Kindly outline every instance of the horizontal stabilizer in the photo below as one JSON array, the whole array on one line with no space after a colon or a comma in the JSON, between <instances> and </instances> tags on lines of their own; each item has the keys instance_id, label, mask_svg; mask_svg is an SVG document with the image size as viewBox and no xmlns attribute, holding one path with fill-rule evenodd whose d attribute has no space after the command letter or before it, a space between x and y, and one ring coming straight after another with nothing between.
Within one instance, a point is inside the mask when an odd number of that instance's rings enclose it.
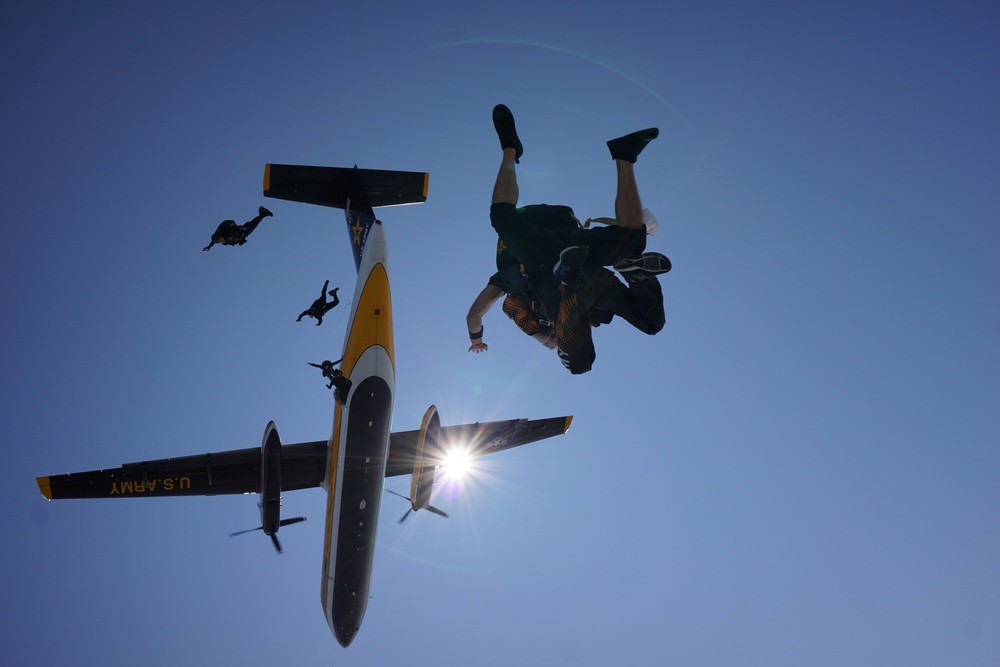
<instances>
[{"instance_id":1,"label":"horizontal stabilizer","mask_svg":"<svg viewBox=\"0 0 1000 667\"><path fill-rule=\"evenodd\" d=\"M425 172L414 172L349 168L266 164L264 173L263 194L267 197L337 208L346 209L353 183L352 172L358 172L370 203L373 208L426 202L430 175Z\"/></svg>"}]
</instances>

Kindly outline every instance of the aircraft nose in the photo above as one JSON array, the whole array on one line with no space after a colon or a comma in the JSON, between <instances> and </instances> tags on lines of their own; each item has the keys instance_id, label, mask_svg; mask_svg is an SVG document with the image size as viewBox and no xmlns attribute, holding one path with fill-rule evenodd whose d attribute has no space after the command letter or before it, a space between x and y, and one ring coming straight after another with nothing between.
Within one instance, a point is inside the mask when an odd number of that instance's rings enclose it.
<instances>
[{"instance_id":1,"label":"aircraft nose","mask_svg":"<svg viewBox=\"0 0 1000 667\"><path fill-rule=\"evenodd\" d=\"M338 627L334 633L338 642L342 647L347 648L356 636L358 628L349 629Z\"/></svg>"}]
</instances>

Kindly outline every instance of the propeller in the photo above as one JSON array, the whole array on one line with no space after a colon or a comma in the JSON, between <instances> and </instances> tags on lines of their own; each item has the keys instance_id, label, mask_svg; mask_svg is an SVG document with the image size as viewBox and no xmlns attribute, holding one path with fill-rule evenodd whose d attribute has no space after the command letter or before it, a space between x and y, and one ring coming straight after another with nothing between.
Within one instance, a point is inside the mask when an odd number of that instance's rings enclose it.
<instances>
[{"instance_id":1,"label":"propeller","mask_svg":"<svg viewBox=\"0 0 1000 667\"><path fill-rule=\"evenodd\" d=\"M411 506L406 512L398 521L399 524L402 524L414 510L412 506L412 500L408 497L390 489L385 490L410 502ZM445 518L449 518L449 515L443 511L428 504L425 509Z\"/></svg>"},{"instance_id":2,"label":"propeller","mask_svg":"<svg viewBox=\"0 0 1000 667\"><path fill-rule=\"evenodd\" d=\"M449 515L443 511L430 505L424 508L436 514L445 518L449 518Z\"/></svg>"},{"instance_id":3,"label":"propeller","mask_svg":"<svg viewBox=\"0 0 1000 667\"><path fill-rule=\"evenodd\" d=\"M407 496L401 494L390 489L385 489L390 493L406 500L411 503L411 506L406 512L398 521L399 524L402 524L408 517L413 510L412 507L412 503L411 499Z\"/></svg>"},{"instance_id":4,"label":"propeller","mask_svg":"<svg viewBox=\"0 0 1000 667\"><path fill-rule=\"evenodd\" d=\"M296 517L279 521L279 527L306 521L306 517ZM281 554L283 551L275 532L270 535L273 544L278 554ZM235 532L228 534L232 537L256 531L263 531L263 526L259 527Z\"/></svg>"}]
</instances>

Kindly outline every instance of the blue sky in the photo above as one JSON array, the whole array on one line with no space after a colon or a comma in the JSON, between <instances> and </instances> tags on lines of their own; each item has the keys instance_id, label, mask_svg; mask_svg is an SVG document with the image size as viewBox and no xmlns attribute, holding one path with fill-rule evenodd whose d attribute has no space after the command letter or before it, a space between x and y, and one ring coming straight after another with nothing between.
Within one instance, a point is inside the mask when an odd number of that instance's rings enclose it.
<instances>
[{"instance_id":1,"label":"blue sky","mask_svg":"<svg viewBox=\"0 0 1000 667\"><path fill-rule=\"evenodd\" d=\"M625 3L574 9L515 2L486 10L466 3L210 3L33 3L8 10L0 27L5 241L0 247L6 471L0 497L12 520L5 534L1 663L384 664L993 665L1000 659L1000 187L1000 13L993 3ZM576 415L567 436L493 457L462 492L435 497L450 520L423 513L398 526L406 502L386 496L366 622L349 650L337 646L319 607L323 491L287 493L282 514L311 520L282 531L282 557L261 536L226 537L259 521L254 497L45 502L34 477L255 445L272 418L286 443L328 438L333 404L310 361L337 357L350 297L320 327L293 321L327 279L350 295L355 275L340 212L262 199L261 178L265 162L429 171L428 203L383 212L390 246L397 352L396 430L414 429L432 402L445 422ZM495 237L486 215L500 154L489 111L499 101L513 109L526 150L519 169L522 203L568 203L583 217L613 214L614 172L604 141L652 125L662 132L636 164L640 193L662 225L648 247L670 255L675 269L663 279L668 326L651 338L618 321L594 332L598 356L592 373L571 378L552 353L523 335L497 309L486 318L487 355L467 355L466 310L491 273ZM245 246L200 252L219 220L246 220L265 202L273 212Z\"/></svg>"}]
</instances>

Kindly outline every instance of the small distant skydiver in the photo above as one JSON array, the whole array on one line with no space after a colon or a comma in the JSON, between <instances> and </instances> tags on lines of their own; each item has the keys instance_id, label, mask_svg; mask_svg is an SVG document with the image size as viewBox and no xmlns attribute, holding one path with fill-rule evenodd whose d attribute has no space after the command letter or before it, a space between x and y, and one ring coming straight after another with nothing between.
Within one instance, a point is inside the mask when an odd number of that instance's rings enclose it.
<instances>
[{"instance_id":1,"label":"small distant skydiver","mask_svg":"<svg viewBox=\"0 0 1000 667\"><path fill-rule=\"evenodd\" d=\"M510 110L502 104L493 109L493 120L504 155L494 188L490 212L491 223L499 236L497 264L498 271L471 307L467 317L472 353L489 349L483 341L482 315L506 292L504 311L525 331L550 348L556 348L563 365L574 374L588 372L596 356L589 328L609 322L616 313L650 336L661 330L664 323L662 292L655 275L671 270L670 259L660 253L644 253L647 230L633 170L638 155L660 132L654 127L607 141L617 171L616 218L595 220L614 225L592 229L582 228L570 207L541 205L517 207L518 191L515 168L523 151ZM627 287L603 266L613 266L626 279Z\"/></svg>"},{"instance_id":2,"label":"small distant skydiver","mask_svg":"<svg viewBox=\"0 0 1000 667\"><path fill-rule=\"evenodd\" d=\"M212 235L210 244L202 249L207 252L213 245L242 245L246 243L247 238L256 228L264 218L274 216L266 207L260 206L258 210L258 215L251 220L241 225L236 224L234 220L226 220L219 224L216 230Z\"/></svg>"},{"instance_id":3,"label":"small distant skydiver","mask_svg":"<svg viewBox=\"0 0 1000 667\"><path fill-rule=\"evenodd\" d=\"M335 368L336 365L342 362L343 358L336 361L324 360L321 364L317 364L310 362L306 362L311 366L321 369L323 377L329 379L328 389L336 386L335 399L342 405L346 404L347 397L352 384L350 379L344 376L340 369Z\"/></svg>"},{"instance_id":4,"label":"small distant skydiver","mask_svg":"<svg viewBox=\"0 0 1000 667\"><path fill-rule=\"evenodd\" d=\"M296 321L300 322L303 317L308 316L317 320L316 326L321 325L324 315L339 304L339 298L337 294L339 287L327 292L329 281L328 279L324 284L319 298L314 301L310 307L299 315ZM333 302L327 302L326 299L327 294L333 298Z\"/></svg>"}]
</instances>

